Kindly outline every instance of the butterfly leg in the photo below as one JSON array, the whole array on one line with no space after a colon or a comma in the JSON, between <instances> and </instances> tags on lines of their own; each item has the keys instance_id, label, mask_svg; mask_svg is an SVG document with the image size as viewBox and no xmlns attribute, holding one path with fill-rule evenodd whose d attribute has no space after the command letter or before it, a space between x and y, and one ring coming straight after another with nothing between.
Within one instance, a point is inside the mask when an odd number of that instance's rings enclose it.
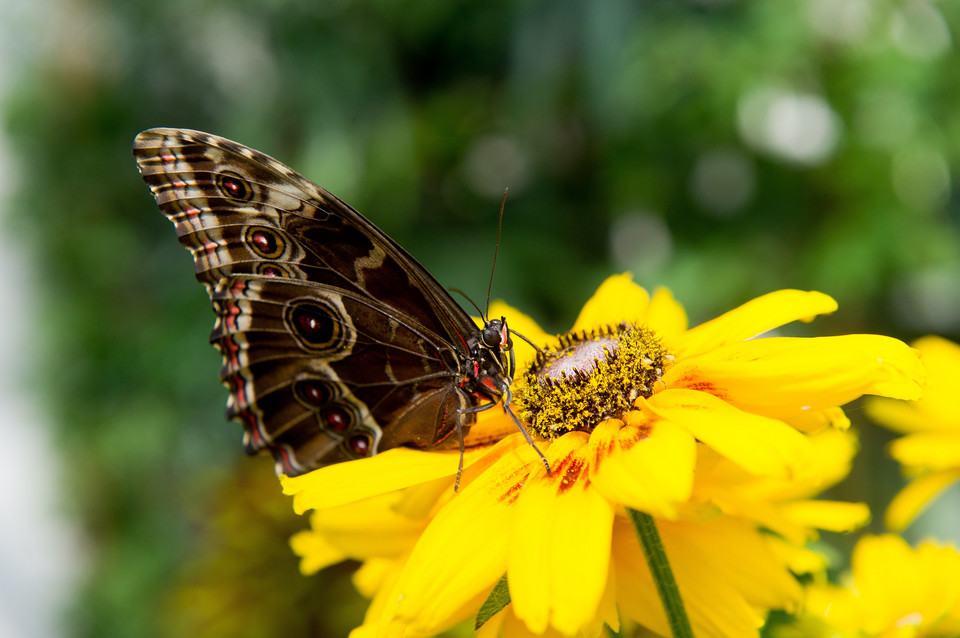
<instances>
[{"instance_id":1,"label":"butterfly leg","mask_svg":"<svg viewBox=\"0 0 960 638\"><path fill-rule=\"evenodd\" d=\"M454 490L457 493L463 469L463 463L465 447L461 424L458 420L456 427L456 430L459 443L459 459L458 468L455 481Z\"/></svg>"},{"instance_id":2,"label":"butterfly leg","mask_svg":"<svg viewBox=\"0 0 960 638\"><path fill-rule=\"evenodd\" d=\"M507 384L502 387L502 403L504 411L509 415L523 435L528 444L535 450L542 460L548 475L552 474L549 463L545 456L533 440L528 431L509 406L512 399L512 392ZM460 413L474 413L483 411L495 407L498 403L488 403L483 405L470 408L463 408L457 411ZM460 435L461 451L461 466L462 464L462 450L463 442L462 435ZM458 426L458 435L460 434L459 425Z\"/></svg>"}]
</instances>

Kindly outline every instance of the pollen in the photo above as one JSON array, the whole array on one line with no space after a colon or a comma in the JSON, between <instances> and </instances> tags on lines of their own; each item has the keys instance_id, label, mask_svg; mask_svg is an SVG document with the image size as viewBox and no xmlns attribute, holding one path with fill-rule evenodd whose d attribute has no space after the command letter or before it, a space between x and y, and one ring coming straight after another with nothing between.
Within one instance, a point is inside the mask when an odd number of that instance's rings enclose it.
<instances>
[{"instance_id":1,"label":"pollen","mask_svg":"<svg viewBox=\"0 0 960 638\"><path fill-rule=\"evenodd\" d=\"M621 418L632 408L638 397L651 397L666 365L672 359L662 346L656 334L647 327L623 322L615 326L607 326L601 329L561 335L555 345L540 352L534 361L518 380L515 390L515 399L519 405L521 417L542 438L554 439L572 430L590 431L605 419Z\"/></svg>"}]
</instances>

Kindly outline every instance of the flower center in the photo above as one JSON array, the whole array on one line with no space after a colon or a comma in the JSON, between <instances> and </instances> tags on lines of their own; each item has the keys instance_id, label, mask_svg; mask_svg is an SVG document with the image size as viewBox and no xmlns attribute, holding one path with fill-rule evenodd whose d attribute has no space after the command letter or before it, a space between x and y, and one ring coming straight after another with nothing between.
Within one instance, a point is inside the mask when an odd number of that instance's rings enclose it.
<instances>
[{"instance_id":1,"label":"flower center","mask_svg":"<svg viewBox=\"0 0 960 638\"><path fill-rule=\"evenodd\" d=\"M520 406L520 415L533 431L545 438L552 439L574 430L590 431L606 418L620 418L631 409L637 397L650 397L663 373L664 363L670 359L655 333L647 327L623 322L616 326L588 332L570 333L560 336L556 345L539 353L534 362L517 381L515 397Z\"/></svg>"}]
</instances>

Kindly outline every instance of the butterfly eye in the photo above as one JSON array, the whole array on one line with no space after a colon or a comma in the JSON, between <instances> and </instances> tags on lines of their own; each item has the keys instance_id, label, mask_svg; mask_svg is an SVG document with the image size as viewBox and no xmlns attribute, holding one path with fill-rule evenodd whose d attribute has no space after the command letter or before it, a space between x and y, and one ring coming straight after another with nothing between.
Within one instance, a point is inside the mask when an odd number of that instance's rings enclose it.
<instances>
[{"instance_id":1,"label":"butterfly eye","mask_svg":"<svg viewBox=\"0 0 960 638\"><path fill-rule=\"evenodd\" d=\"M244 243L257 255L263 258L274 259L280 256L284 251L286 244L284 240L277 232L272 229L256 226L247 228L244 232Z\"/></svg>"},{"instance_id":2,"label":"butterfly eye","mask_svg":"<svg viewBox=\"0 0 960 638\"><path fill-rule=\"evenodd\" d=\"M217 174L215 182L218 189L226 198L238 201L248 201L252 199L253 195L253 190L248 182L236 173L230 172L225 172Z\"/></svg>"},{"instance_id":3,"label":"butterfly eye","mask_svg":"<svg viewBox=\"0 0 960 638\"><path fill-rule=\"evenodd\" d=\"M502 345L502 322L499 320L489 320L481 333L481 340L486 347L493 348Z\"/></svg>"}]
</instances>

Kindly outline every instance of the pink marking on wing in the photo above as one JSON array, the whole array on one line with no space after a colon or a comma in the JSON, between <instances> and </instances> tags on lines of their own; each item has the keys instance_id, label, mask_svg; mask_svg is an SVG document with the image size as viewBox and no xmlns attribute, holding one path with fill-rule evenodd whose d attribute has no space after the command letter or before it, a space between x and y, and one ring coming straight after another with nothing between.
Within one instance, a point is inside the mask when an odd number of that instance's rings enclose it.
<instances>
[{"instance_id":1,"label":"pink marking on wing","mask_svg":"<svg viewBox=\"0 0 960 638\"><path fill-rule=\"evenodd\" d=\"M229 302L229 301L224 304L224 309L223 320L228 329L235 330L238 328L237 318L242 314L242 312L238 305L234 302Z\"/></svg>"},{"instance_id":2,"label":"pink marking on wing","mask_svg":"<svg viewBox=\"0 0 960 638\"><path fill-rule=\"evenodd\" d=\"M238 355L241 350L241 348L233 339L227 338L222 341L222 353L226 361L231 367L236 369L241 367L240 364Z\"/></svg>"},{"instance_id":3,"label":"pink marking on wing","mask_svg":"<svg viewBox=\"0 0 960 638\"><path fill-rule=\"evenodd\" d=\"M229 387L231 392L234 396L235 400L238 405L248 405L247 382L240 372L229 377L225 380Z\"/></svg>"}]
</instances>

